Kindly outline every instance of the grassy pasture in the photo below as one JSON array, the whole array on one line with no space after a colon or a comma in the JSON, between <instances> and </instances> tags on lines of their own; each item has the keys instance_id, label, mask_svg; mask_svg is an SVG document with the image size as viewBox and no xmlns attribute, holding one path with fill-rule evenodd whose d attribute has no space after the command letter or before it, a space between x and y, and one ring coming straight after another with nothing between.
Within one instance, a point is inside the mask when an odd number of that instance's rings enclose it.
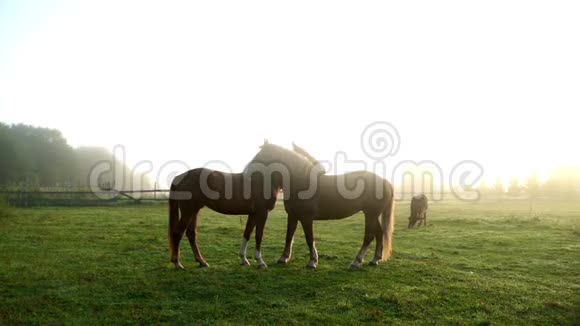
<instances>
[{"instance_id":1,"label":"grassy pasture","mask_svg":"<svg viewBox=\"0 0 580 326\"><path fill-rule=\"evenodd\" d=\"M279 266L274 263L282 251L286 224L283 208L276 209L269 217L263 251L270 268L266 270L239 266L237 254L246 217L223 216L208 210L202 210L200 226L200 247L211 268L197 268L186 239L181 246L185 271L174 271L169 261L167 238L167 209L165 205L149 205L121 207L11 209L0 211L0 324L86 324L162 323L173 324L391 324L544 324L549 325L580 324L580 202L537 203L531 212L528 203L510 201L482 203L443 202L430 204L428 229L406 230L408 203L398 203L393 259L379 267L352 271L347 268L360 246L363 234L363 218L360 214L340 221L315 222L315 234L320 256L319 268L314 271L307 271L308 252L300 226L295 239L294 256L288 266Z\"/></svg>"}]
</instances>

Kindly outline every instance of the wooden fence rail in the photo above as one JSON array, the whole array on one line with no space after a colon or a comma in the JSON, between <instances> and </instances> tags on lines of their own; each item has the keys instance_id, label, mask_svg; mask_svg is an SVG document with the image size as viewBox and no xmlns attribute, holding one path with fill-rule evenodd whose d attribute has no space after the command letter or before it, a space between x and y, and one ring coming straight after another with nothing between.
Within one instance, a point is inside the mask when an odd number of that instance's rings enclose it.
<instances>
[{"instance_id":1,"label":"wooden fence rail","mask_svg":"<svg viewBox=\"0 0 580 326\"><path fill-rule=\"evenodd\" d=\"M18 207L57 206L94 206L113 205L123 203L137 203L153 201L167 201L169 190L161 189L155 189L153 190L123 190L91 191L0 191L0 196L5 198L10 205Z\"/></svg>"},{"instance_id":2,"label":"wooden fence rail","mask_svg":"<svg viewBox=\"0 0 580 326\"><path fill-rule=\"evenodd\" d=\"M10 205L20 207L55 206L101 206L123 204L135 204L147 202L153 202L166 201L169 196L169 189L154 189L152 190L120 190L86 191L0 191L0 200L7 200ZM544 200L557 201L567 201L571 199L580 199L580 194L563 193L550 196L543 196L531 197L525 194L521 194L518 196L513 196L506 194L482 194L482 196L474 201L490 201L495 202L507 200L508 201L525 201L531 203ZM433 197L427 194L431 203L439 201L459 200L455 194L449 192L445 192ZM413 193L404 192L396 194L397 201L402 202L409 201ZM278 200L283 199L282 194L280 194Z\"/></svg>"}]
</instances>

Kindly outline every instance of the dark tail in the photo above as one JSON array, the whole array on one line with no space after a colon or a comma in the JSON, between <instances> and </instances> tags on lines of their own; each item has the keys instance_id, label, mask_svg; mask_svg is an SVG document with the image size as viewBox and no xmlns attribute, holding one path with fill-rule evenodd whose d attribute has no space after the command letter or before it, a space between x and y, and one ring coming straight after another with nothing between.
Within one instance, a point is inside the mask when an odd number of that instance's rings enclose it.
<instances>
[{"instance_id":1,"label":"dark tail","mask_svg":"<svg viewBox=\"0 0 580 326\"><path fill-rule=\"evenodd\" d=\"M173 236L175 228L179 220L179 214L178 201L174 199L171 199L171 192L173 189L170 190L169 209L169 218L168 231L168 235L170 250L172 257L176 249L174 243L174 238ZM172 186L171 188L173 188L173 184Z\"/></svg>"},{"instance_id":2,"label":"dark tail","mask_svg":"<svg viewBox=\"0 0 580 326\"><path fill-rule=\"evenodd\" d=\"M383 248L382 259L387 260L391 257L392 251L392 240L394 229L394 219L395 221L394 212L395 207L394 192L393 187L389 183L385 183L385 195L390 195L389 201L385 207L382 213L382 219L383 243Z\"/></svg>"}]
</instances>

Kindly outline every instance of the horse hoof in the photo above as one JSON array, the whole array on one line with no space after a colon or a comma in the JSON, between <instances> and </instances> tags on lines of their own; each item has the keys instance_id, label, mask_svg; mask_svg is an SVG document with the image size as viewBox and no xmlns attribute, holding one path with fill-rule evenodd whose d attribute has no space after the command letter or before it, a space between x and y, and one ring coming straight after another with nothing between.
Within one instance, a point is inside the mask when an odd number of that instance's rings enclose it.
<instances>
[{"instance_id":1,"label":"horse hoof","mask_svg":"<svg viewBox=\"0 0 580 326\"><path fill-rule=\"evenodd\" d=\"M249 261L246 259L240 262L241 267L242 266L249 266L251 265Z\"/></svg>"},{"instance_id":2,"label":"horse hoof","mask_svg":"<svg viewBox=\"0 0 580 326\"><path fill-rule=\"evenodd\" d=\"M261 265L260 263L257 267L260 269L266 269L268 268L267 264L263 263Z\"/></svg>"},{"instance_id":3,"label":"horse hoof","mask_svg":"<svg viewBox=\"0 0 580 326\"><path fill-rule=\"evenodd\" d=\"M176 263L175 266L175 270L183 270L185 269L183 265L180 263Z\"/></svg>"},{"instance_id":4,"label":"horse hoof","mask_svg":"<svg viewBox=\"0 0 580 326\"><path fill-rule=\"evenodd\" d=\"M206 262L200 262L199 265L199 267L204 268L209 267L209 264Z\"/></svg>"},{"instance_id":5,"label":"horse hoof","mask_svg":"<svg viewBox=\"0 0 580 326\"><path fill-rule=\"evenodd\" d=\"M371 261L367 264L370 266L375 267L379 265L379 261Z\"/></svg>"},{"instance_id":6,"label":"horse hoof","mask_svg":"<svg viewBox=\"0 0 580 326\"><path fill-rule=\"evenodd\" d=\"M306 266L307 269L312 270L317 268L317 264L313 262L309 262Z\"/></svg>"},{"instance_id":7,"label":"horse hoof","mask_svg":"<svg viewBox=\"0 0 580 326\"><path fill-rule=\"evenodd\" d=\"M288 258L281 257L277 260L277 264L287 264L288 262Z\"/></svg>"},{"instance_id":8,"label":"horse hoof","mask_svg":"<svg viewBox=\"0 0 580 326\"><path fill-rule=\"evenodd\" d=\"M350 265L350 269L353 270L357 270L361 269L361 266L359 264L351 263Z\"/></svg>"}]
</instances>

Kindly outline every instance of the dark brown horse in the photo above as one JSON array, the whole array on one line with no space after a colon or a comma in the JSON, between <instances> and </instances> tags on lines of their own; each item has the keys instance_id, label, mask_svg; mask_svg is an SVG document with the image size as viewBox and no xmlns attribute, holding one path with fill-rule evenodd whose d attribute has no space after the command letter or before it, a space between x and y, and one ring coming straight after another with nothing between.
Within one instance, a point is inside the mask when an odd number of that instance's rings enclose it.
<instances>
[{"instance_id":1,"label":"dark brown horse","mask_svg":"<svg viewBox=\"0 0 580 326\"><path fill-rule=\"evenodd\" d=\"M353 172L342 175L324 175L324 171L320 164L304 150L294 145L295 152L274 145L270 145L257 154L253 161L261 162L265 165L275 163L283 165L289 174L288 182L284 182L284 204L288 217L286 243L284 251L277 263L287 263L291 257L293 237L299 220L302 225L310 252L310 259L307 268L316 268L318 261L318 255L315 245L313 231L313 220L329 220L346 218L360 211L365 214L365 233L362 246L351 266L356 268L360 268L367 250L374 238L377 242L374 256L369 265L376 265L382 260L389 259L392 249L392 238L394 227L394 205L393 188L389 182L370 172L364 171ZM356 186L358 192L352 190Z\"/></svg>"},{"instance_id":2,"label":"dark brown horse","mask_svg":"<svg viewBox=\"0 0 580 326\"><path fill-rule=\"evenodd\" d=\"M419 228L423 222L425 227L427 224L427 220L428 198L424 194L420 194L413 197L411 201L410 208L410 214L408 228L414 227L417 222L419 222L418 226Z\"/></svg>"},{"instance_id":3,"label":"dark brown horse","mask_svg":"<svg viewBox=\"0 0 580 326\"><path fill-rule=\"evenodd\" d=\"M217 212L229 215L249 215L243 236L243 240L239 254L242 266L250 264L246 257L246 247L255 226L256 252L255 257L260 268L267 268L261 256L261 244L265 225L269 211L274 208L281 185L278 179L269 180L271 184L265 184L262 177L258 174L248 175L226 173L203 168L197 168L175 177L171 186L169 204L169 239L171 259L177 269L181 269L179 243L185 231L196 260L201 267L208 267L207 263L202 256L197 243L198 212L205 206Z\"/></svg>"}]
</instances>

